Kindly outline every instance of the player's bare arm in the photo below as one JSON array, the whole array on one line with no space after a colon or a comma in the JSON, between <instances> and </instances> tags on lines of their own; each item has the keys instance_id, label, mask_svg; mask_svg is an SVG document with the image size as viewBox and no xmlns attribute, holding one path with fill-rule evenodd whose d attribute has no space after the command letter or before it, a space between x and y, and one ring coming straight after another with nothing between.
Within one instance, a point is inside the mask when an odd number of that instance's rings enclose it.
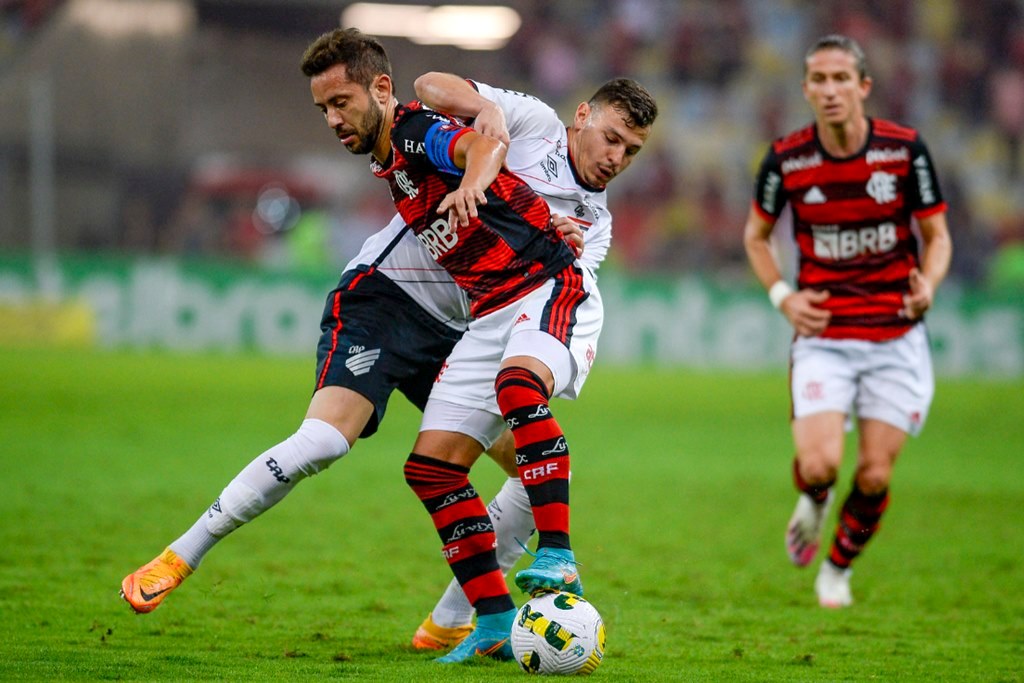
<instances>
[{"instance_id":1,"label":"player's bare arm","mask_svg":"<svg viewBox=\"0 0 1024 683\"><path fill-rule=\"evenodd\" d=\"M504 112L497 104L483 96L463 78L451 73L429 72L417 78L414 85L417 97L432 109L466 119L474 119L472 128L481 134L496 138L508 146L511 142Z\"/></svg>"},{"instance_id":2,"label":"player's bare arm","mask_svg":"<svg viewBox=\"0 0 1024 683\"><path fill-rule=\"evenodd\" d=\"M751 267L761 284L770 292L777 283L784 283L770 240L770 236L774 225L752 208L748 216L744 231L744 245ZM799 336L816 336L821 334L827 326L831 317L831 312L818 306L829 298L829 292L809 289L796 291L790 290L775 303ZM785 293L788 286L783 284Z\"/></svg>"},{"instance_id":3,"label":"player's bare arm","mask_svg":"<svg viewBox=\"0 0 1024 683\"><path fill-rule=\"evenodd\" d=\"M477 206L487 204L485 190L496 179L505 159L507 147L499 141L471 130L457 139L452 159L456 165L465 171L459 188L445 197L437 209L438 214L448 213L450 227L469 226L470 220L478 216Z\"/></svg>"},{"instance_id":4,"label":"player's bare arm","mask_svg":"<svg viewBox=\"0 0 1024 683\"><path fill-rule=\"evenodd\" d=\"M946 214L942 212L918 220L923 244L921 269L912 269L909 280L910 292L904 298L904 313L909 319L917 320L932 306L935 292L947 274L952 257L952 245L948 230Z\"/></svg>"}]
</instances>

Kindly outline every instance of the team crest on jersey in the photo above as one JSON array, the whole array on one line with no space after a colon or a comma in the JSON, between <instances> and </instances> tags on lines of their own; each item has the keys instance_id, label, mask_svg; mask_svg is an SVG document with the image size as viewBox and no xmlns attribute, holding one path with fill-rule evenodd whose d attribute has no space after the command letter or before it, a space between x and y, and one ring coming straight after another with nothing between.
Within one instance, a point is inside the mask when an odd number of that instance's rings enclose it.
<instances>
[{"instance_id":1,"label":"team crest on jersey","mask_svg":"<svg viewBox=\"0 0 1024 683\"><path fill-rule=\"evenodd\" d=\"M889 203L895 201L897 197L896 188L897 177L893 174L888 173L881 171L875 171L871 176L866 186L866 192L870 196L879 204Z\"/></svg>"},{"instance_id":2,"label":"team crest on jersey","mask_svg":"<svg viewBox=\"0 0 1024 683\"><path fill-rule=\"evenodd\" d=\"M401 191L411 199L416 197L418 194L418 189L404 170L399 170L394 173L395 181Z\"/></svg>"}]
</instances>

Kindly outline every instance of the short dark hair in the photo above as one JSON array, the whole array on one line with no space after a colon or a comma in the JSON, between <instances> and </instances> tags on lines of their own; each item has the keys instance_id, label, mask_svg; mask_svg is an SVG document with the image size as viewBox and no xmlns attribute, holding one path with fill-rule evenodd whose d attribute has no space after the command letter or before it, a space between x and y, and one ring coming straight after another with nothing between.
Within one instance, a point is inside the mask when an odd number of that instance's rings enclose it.
<instances>
[{"instance_id":1,"label":"short dark hair","mask_svg":"<svg viewBox=\"0 0 1024 683\"><path fill-rule=\"evenodd\" d=\"M854 57L857 71L860 79L864 80L868 75L865 53L857 41L847 36L840 34L829 34L818 39L808 50L805 55L805 75L807 60L819 51L830 49L837 49L845 52Z\"/></svg>"},{"instance_id":2,"label":"short dark hair","mask_svg":"<svg viewBox=\"0 0 1024 683\"><path fill-rule=\"evenodd\" d=\"M338 64L345 65L349 79L368 90L377 75L385 74L390 77L392 73L390 61L384 47L376 38L367 35L355 28L339 29L321 35L308 46L302 58L301 69L306 76L311 78Z\"/></svg>"},{"instance_id":3,"label":"short dark hair","mask_svg":"<svg viewBox=\"0 0 1024 683\"><path fill-rule=\"evenodd\" d=\"M626 78L617 78L607 82L600 87L588 101L591 106L602 104L606 104L621 111L634 127L646 128L652 125L658 114L658 108L654 98L646 88L634 80Z\"/></svg>"}]
</instances>

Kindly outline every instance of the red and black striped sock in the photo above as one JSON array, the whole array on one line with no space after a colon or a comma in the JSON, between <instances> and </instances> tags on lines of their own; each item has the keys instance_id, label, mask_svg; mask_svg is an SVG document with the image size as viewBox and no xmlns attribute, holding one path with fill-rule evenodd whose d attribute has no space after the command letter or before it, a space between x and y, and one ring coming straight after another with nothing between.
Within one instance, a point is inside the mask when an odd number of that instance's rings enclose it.
<instances>
[{"instance_id":1,"label":"red and black striped sock","mask_svg":"<svg viewBox=\"0 0 1024 683\"><path fill-rule=\"evenodd\" d=\"M538 548L545 547L571 549L569 534L569 452L562 430L550 412L547 391L543 381L531 371L516 367L508 367L499 372L495 383L498 405L515 441L517 469L530 501L538 534Z\"/></svg>"},{"instance_id":2,"label":"red and black striped sock","mask_svg":"<svg viewBox=\"0 0 1024 683\"><path fill-rule=\"evenodd\" d=\"M867 543L880 526L880 520L889 503L889 494L887 489L877 495L866 495L854 484L853 489L843 505L830 553L830 562L841 568L846 568L863 550Z\"/></svg>"},{"instance_id":3,"label":"red and black striped sock","mask_svg":"<svg viewBox=\"0 0 1024 683\"><path fill-rule=\"evenodd\" d=\"M492 522L483 502L468 479L469 469L458 465L411 453L406 462L404 470L406 482L421 501L431 516L442 542L444 555L468 599L480 615L501 613L515 608L496 558L496 538Z\"/></svg>"},{"instance_id":4,"label":"red and black striped sock","mask_svg":"<svg viewBox=\"0 0 1024 683\"><path fill-rule=\"evenodd\" d=\"M808 495L814 502L819 504L824 503L828 495L829 489L835 484L835 479L822 484L810 484L800 475L798 459L794 458L793 463L793 472L794 482L798 490Z\"/></svg>"}]
</instances>

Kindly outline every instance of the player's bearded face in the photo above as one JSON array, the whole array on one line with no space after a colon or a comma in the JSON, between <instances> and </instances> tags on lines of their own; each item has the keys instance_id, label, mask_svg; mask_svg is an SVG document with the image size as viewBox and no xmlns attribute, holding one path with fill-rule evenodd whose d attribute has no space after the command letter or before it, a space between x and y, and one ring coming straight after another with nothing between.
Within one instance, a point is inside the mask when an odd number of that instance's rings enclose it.
<instances>
[{"instance_id":1,"label":"player's bearded face","mask_svg":"<svg viewBox=\"0 0 1024 683\"><path fill-rule=\"evenodd\" d=\"M585 183L594 187L603 187L629 166L646 141L651 129L631 126L624 112L608 104L591 106L584 104L577 110L570 147L571 157L577 172Z\"/></svg>"},{"instance_id":2,"label":"player's bearded face","mask_svg":"<svg viewBox=\"0 0 1024 683\"><path fill-rule=\"evenodd\" d=\"M355 154L369 154L373 149L383 123L383 112L374 101L368 101L368 108L360 122L353 123L352 128L355 132L355 139L345 143L349 151ZM341 132L336 131L340 139L344 139Z\"/></svg>"},{"instance_id":3,"label":"player's bearded face","mask_svg":"<svg viewBox=\"0 0 1024 683\"><path fill-rule=\"evenodd\" d=\"M310 84L314 102L321 111L328 125L349 151L355 154L366 154L373 151L384 122L384 114L380 105L365 88L349 80L344 65L336 65L311 79Z\"/></svg>"}]
</instances>

